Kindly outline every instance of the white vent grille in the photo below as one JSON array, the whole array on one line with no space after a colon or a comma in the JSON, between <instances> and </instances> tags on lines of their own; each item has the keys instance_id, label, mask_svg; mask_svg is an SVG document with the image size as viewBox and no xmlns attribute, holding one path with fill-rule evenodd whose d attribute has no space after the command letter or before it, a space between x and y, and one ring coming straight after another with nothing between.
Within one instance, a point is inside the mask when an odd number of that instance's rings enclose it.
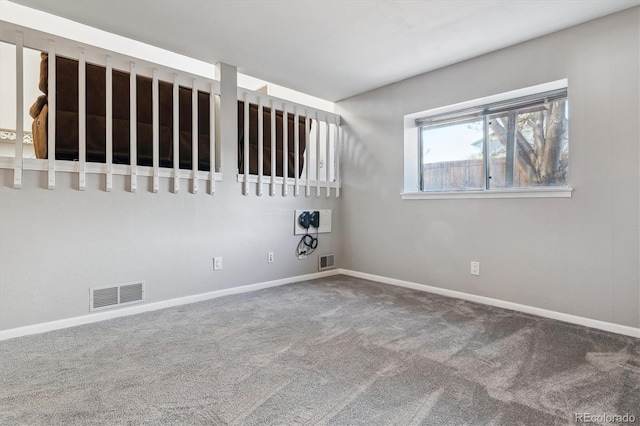
<instances>
[{"instance_id":1,"label":"white vent grille","mask_svg":"<svg viewBox=\"0 0 640 426\"><path fill-rule=\"evenodd\" d=\"M324 255L320 255L319 258L319 270L331 269L335 267L335 254L326 254Z\"/></svg>"},{"instance_id":2,"label":"white vent grille","mask_svg":"<svg viewBox=\"0 0 640 426\"><path fill-rule=\"evenodd\" d=\"M130 304L144 302L144 282L139 282L112 287L96 288L90 289L90 311L92 311Z\"/></svg>"}]
</instances>

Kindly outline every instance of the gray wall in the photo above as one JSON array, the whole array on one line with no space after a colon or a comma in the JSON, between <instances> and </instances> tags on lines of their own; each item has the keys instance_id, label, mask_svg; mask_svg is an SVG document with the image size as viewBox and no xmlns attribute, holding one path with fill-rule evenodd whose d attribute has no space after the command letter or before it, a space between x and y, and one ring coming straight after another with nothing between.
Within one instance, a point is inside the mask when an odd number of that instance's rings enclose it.
<instances>
[{"instance_id":1,"label":"gray wall","mask_svg":"<svg viewBox=\"0 0 640 426\"><path fill-rule=\"evenodd\" d=\"M232 102L221 105L227 118L221 129L224 146L222 152L223 182L219 182L214 196L204 193L206 186L201 184L201 192L195 195L187 192L188 182L184 180L180 194L171 193L171 180L162 178L159 194L150 193L148 178L139 178L138 193L128 193L128 177L114 176L113 192L104 192L104 176L88 175L87 190L77 191L77 174L58 173L56 190L46 190L45 173L25 171L23 189L12 189L13 171L0 169L0 330L89 314L89 288L146 280L146 301L153 302L243 285L317 272L318 263L316 254L335 252L340 267L340 199L320 197L266 196L242 196L242 185L236 181L235 67L222 66L222 92ZM320 244L315 254L304 260L298 260L294 252L300 237L293 235L294 209L332 209L333 221L331 234L320 234ZM213 256L223 256L223 270L213 271L212 261ZM274 251L275 263L267 264L267 251Z\"/></svg>"},{"instance_id":2,"label":"gray wall","mask_svg":"<svg viewBox=\"0 0 640 426\"><path fill-rule=\"evenodd\" d=\"M639 261L639 55L638 8L627 11L345 100L337 106L345 121L346 145L342 163L343 191L340 199L242 196L235 174L235 138L234 103L226 105L227 126L222 128L224 182L218 183L215 195L170 192L170 180L163 180L159 194L150 193L143 177L137 194L128 193L126 177L114 177L114 192L104 192L102 178L90 176L86 192L76 191L76 175L58 173L56 190L46 190L45 174L25 171L23 190L12 189L12 171L0 170L0 330L88 314L88 288L145 279L148 303L317 271L316 256L300 262L292 255L298 240L292 233L294 209L333 209L333 233L322 235L318 252L337 252L337 266L636 327L640 326ZM545 199L401 201L400 196L403 186L403 115L414 112L564 78L569 78L570 114L571 183L575 190L572 199ZM223 67L223 92L235 97L234 69ZM469 260L481 261L481 277L469 276ZM223 271L212 271L212 257L223 256ZM266 264L266 251L275 251L276 263Z\"/></svg>"},{"instance_id":3,"label":"gray wall","mask_svg":"<svg viewBox=\"0 0 640 426\"><path fill-rule=\"evenodd\" d=\"M350 98L339 103L336 111L344 116L347 145L343 161L343 264L346 268L634 327L640 326L639 261L639 34L639 8L635 8ZM575 191L571 199L473 199L401 201L403 181L403 115L564 78L568 78L570 110L570 181ZM469 274L470 260L481 261L481 274L478 278Z\"/></svg>"}]
</instances>

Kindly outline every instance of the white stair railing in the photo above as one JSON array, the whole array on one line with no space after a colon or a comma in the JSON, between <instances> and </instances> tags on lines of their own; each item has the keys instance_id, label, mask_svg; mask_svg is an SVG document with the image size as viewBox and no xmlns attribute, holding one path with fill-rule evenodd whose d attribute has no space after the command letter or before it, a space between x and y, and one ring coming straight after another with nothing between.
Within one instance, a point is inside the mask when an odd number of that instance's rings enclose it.
<instances>
[{"instance_id":1,"label":"white stair railing","mask_svg":"<svg viewBox=\"0 0 640 426\"><path fill-rule=\"evenodd\" d=\"M208 181L209 193L214 194L216 181L221 181L222 177L216 170L216 127L215 96L219 96L220 86L218 81L142 60L13 24L4 21L0 33L0 41L15 45L16 67L16 138L14 157L0 157L0 168L14 170L13 187L21 188L23 170L47 171L47 187L53 190L56 186L56 172L78 173L78 190L86 190L86 174L105 174L105 190L110 191L113 187L113 175L129 175L131 179L129 190L134 193L137 189L137 178L141 176L152 177L153 192L159 191L159 178L174 178L173 192L178 192L181 179L190 179L193 194L198 191L200 181ZM48 108L47 159L23 158L24 118L24 47L48 53ZM192 113L191 170L179 169L179 153L174 152L172 168L162 167L159 162L159 96L158 87L160 80L174 85L174 113L179 100L179 86L186 87L192 91ZM58 56L78 61L78 161L56 160L56 60ZM86 162L86 114L86 64L94 64L105 68L106 78L105 132L106 142L106 159L104 163ZM113 87L112 71L122 71L130 75L130 164L113 164ZM138 76L152 78L153 152L152 167L137 165L137 121L136 80ZM198 170L198 92L209 94L210 122L209 171ZM179 121L174 114L173 150L179 146Z\"/></svg>"},{"instance_id":2,"label":"white stair railing","mask_svg":"<svg viewBox=\"0 0 640 426\"><path fill-rule=\"evenodd\" d=\"M21 188L24 170L42 171L47 173L47 188L56 189L56 173L75 173L78 177L78 190L87 189L87 174L104 175L105 191L113 190L113 174L130 176L129 191L137 192L139 176L151 178L153 193L161 190L160 179L171 179L173 194L181 191L181 181L190 180L191 192L198 193L200 181L208 181L208 193L214 194L216 181L222 181L222 175L218 172L216 131L218 127L215 96L220 96L220 82L215 80L64 38L3 21L0 31L0 41L15 45L16 65L16 138L14 157L0 156L0 168L14 170L13 187ZM264 94L238 88L238 100L244 101L244 144L242 148L244 165L238 176L244 194L248 195L255 184L256 195L262 196L267 185L269 196L275 196L280 184L283 196L293 195L310 197L314 188L316 197L320 197L323 191L327 197L340 195L340 115ZM48 53L48 106L47 159L23 158L24 119L22 113L25 109L24 90L24 47ZM78 161L56 160L56 60L57 56L78 61ZM105 162L87 161L87 95L87 67L90 63L105 68ZM129 74L129 164L114 163L113 71ZM151 166L138 164L137 103L138 76L151 80L152 151ZM171 135L171 168L160 163L160 137L159 84L172 84L173 103L172 108L173 131ZM189 170L180 168L180 86L191 90L191 166ZM199 170L198 111L200 106L198 92L209 94L209 159L210 171ZM265 156L264 108L283 113L283 128L278 132L276 114L271 114L270 156ZM252 154L249 148L250 103L258 108L258 151ZM257 155L258 173L250 174L250 156ZM283 137L282 159L277 157L277 135ZM295 173L290 174L288 145L293 144L292 163ZM270 175L265 175L265 162L271 163ZM302 153L300 145L303 131L306 147ZM289 132L288 119L294 119L293 132ZM275 166L281 162L282 174L278 177Z\"/></svg>"},{"instance_id":3,"label":"white stair railing","mask_svg":"<svg viewBox=\"0 0 640 426\"><path fill-rule=\"evenodd\" d=\"M241 127L244 135L242 148L243 156L242 168L239 172L237 181L243 183L243 195L250 195L251 184L255 183L256 195L263 196L263 183L270 183L269 195L276 195L275 185L282 185L282 196L289 196L289 187L293 187L293 196L299 196L302 188L306 197L310 197L312 188L315 188L315 196L320 198L323 188L326 197L330 197L333 189L335 196L339 197L341 184L339 172L340 134L340 116L334 113L313 108L243 88L238 88L238 101L243 102L243 122ZM257 155L257 173L250 174L250 104L258 108ZM265 181L264 170L264 150L263 111L266 104L270 109L270 143L271 147L270 174ZM276 176L276 111L283 113L283 125L281 130L283 142L282 165L282 176ZM288 156L288 146L293 137L295 174L289 177ZM304 116L304 128L306 145L304 153L300 152L301 131L298 120ZM287 122L290 115L294 118L293 135L289 134ZM301 156L304 160L303 173L299 173Z\"/></svg>"}]
</instances>

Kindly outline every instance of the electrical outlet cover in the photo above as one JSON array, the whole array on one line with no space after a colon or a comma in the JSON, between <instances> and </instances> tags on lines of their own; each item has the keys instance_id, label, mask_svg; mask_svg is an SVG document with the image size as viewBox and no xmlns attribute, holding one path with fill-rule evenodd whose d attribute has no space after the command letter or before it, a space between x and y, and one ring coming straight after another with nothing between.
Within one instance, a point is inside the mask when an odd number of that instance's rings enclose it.
<instances>
[{"instance_id":1,"label":"electrical outlet cover","mask_svg":"<svg viewBox=\"0 0 640 426\"><path fill-rule=\"evenodd\" d=\"M480 262L475 261L471 261L471 272L470 270L471 275L480 275Z\"/></svg>"}]
</instances>

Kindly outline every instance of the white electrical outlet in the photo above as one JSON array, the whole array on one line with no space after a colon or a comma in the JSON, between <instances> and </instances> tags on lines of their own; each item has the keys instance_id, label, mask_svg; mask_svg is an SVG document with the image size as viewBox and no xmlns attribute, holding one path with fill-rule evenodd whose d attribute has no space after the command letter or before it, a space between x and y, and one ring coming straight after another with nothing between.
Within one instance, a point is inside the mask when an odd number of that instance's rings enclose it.
<instances>
[{"instance_id":1,"label":"white electrical outlet","mask_svg":"<svg viewBox=\"0 0 640 426\"><path fill-rule=\"evenodd\" d=\"M476 261L471 261L471 267L470 271L471 275L480 275L480 262Z\"/></svg>"},{"instance_id":2,"label":"white electrical outlet","mask_svg":"<svg viewBox=\"0 0 640 426\"><path fill-rule=\"evenodd\" d=\"M274 261L274 253L272 252L268 252L268 254L267 259L268 263L273 263Z\"/></svg>"},{"instance_id":3,"label":"white electrical outlet","mask_svg":"<svg viewBox=\"0 0 640 426\"><path fill-rule=\"evenodd\" d=\"M222 257L214 257L213 262L213 269L216 270L221 270L222 268Z\"/></svg>"}]
</instances>

